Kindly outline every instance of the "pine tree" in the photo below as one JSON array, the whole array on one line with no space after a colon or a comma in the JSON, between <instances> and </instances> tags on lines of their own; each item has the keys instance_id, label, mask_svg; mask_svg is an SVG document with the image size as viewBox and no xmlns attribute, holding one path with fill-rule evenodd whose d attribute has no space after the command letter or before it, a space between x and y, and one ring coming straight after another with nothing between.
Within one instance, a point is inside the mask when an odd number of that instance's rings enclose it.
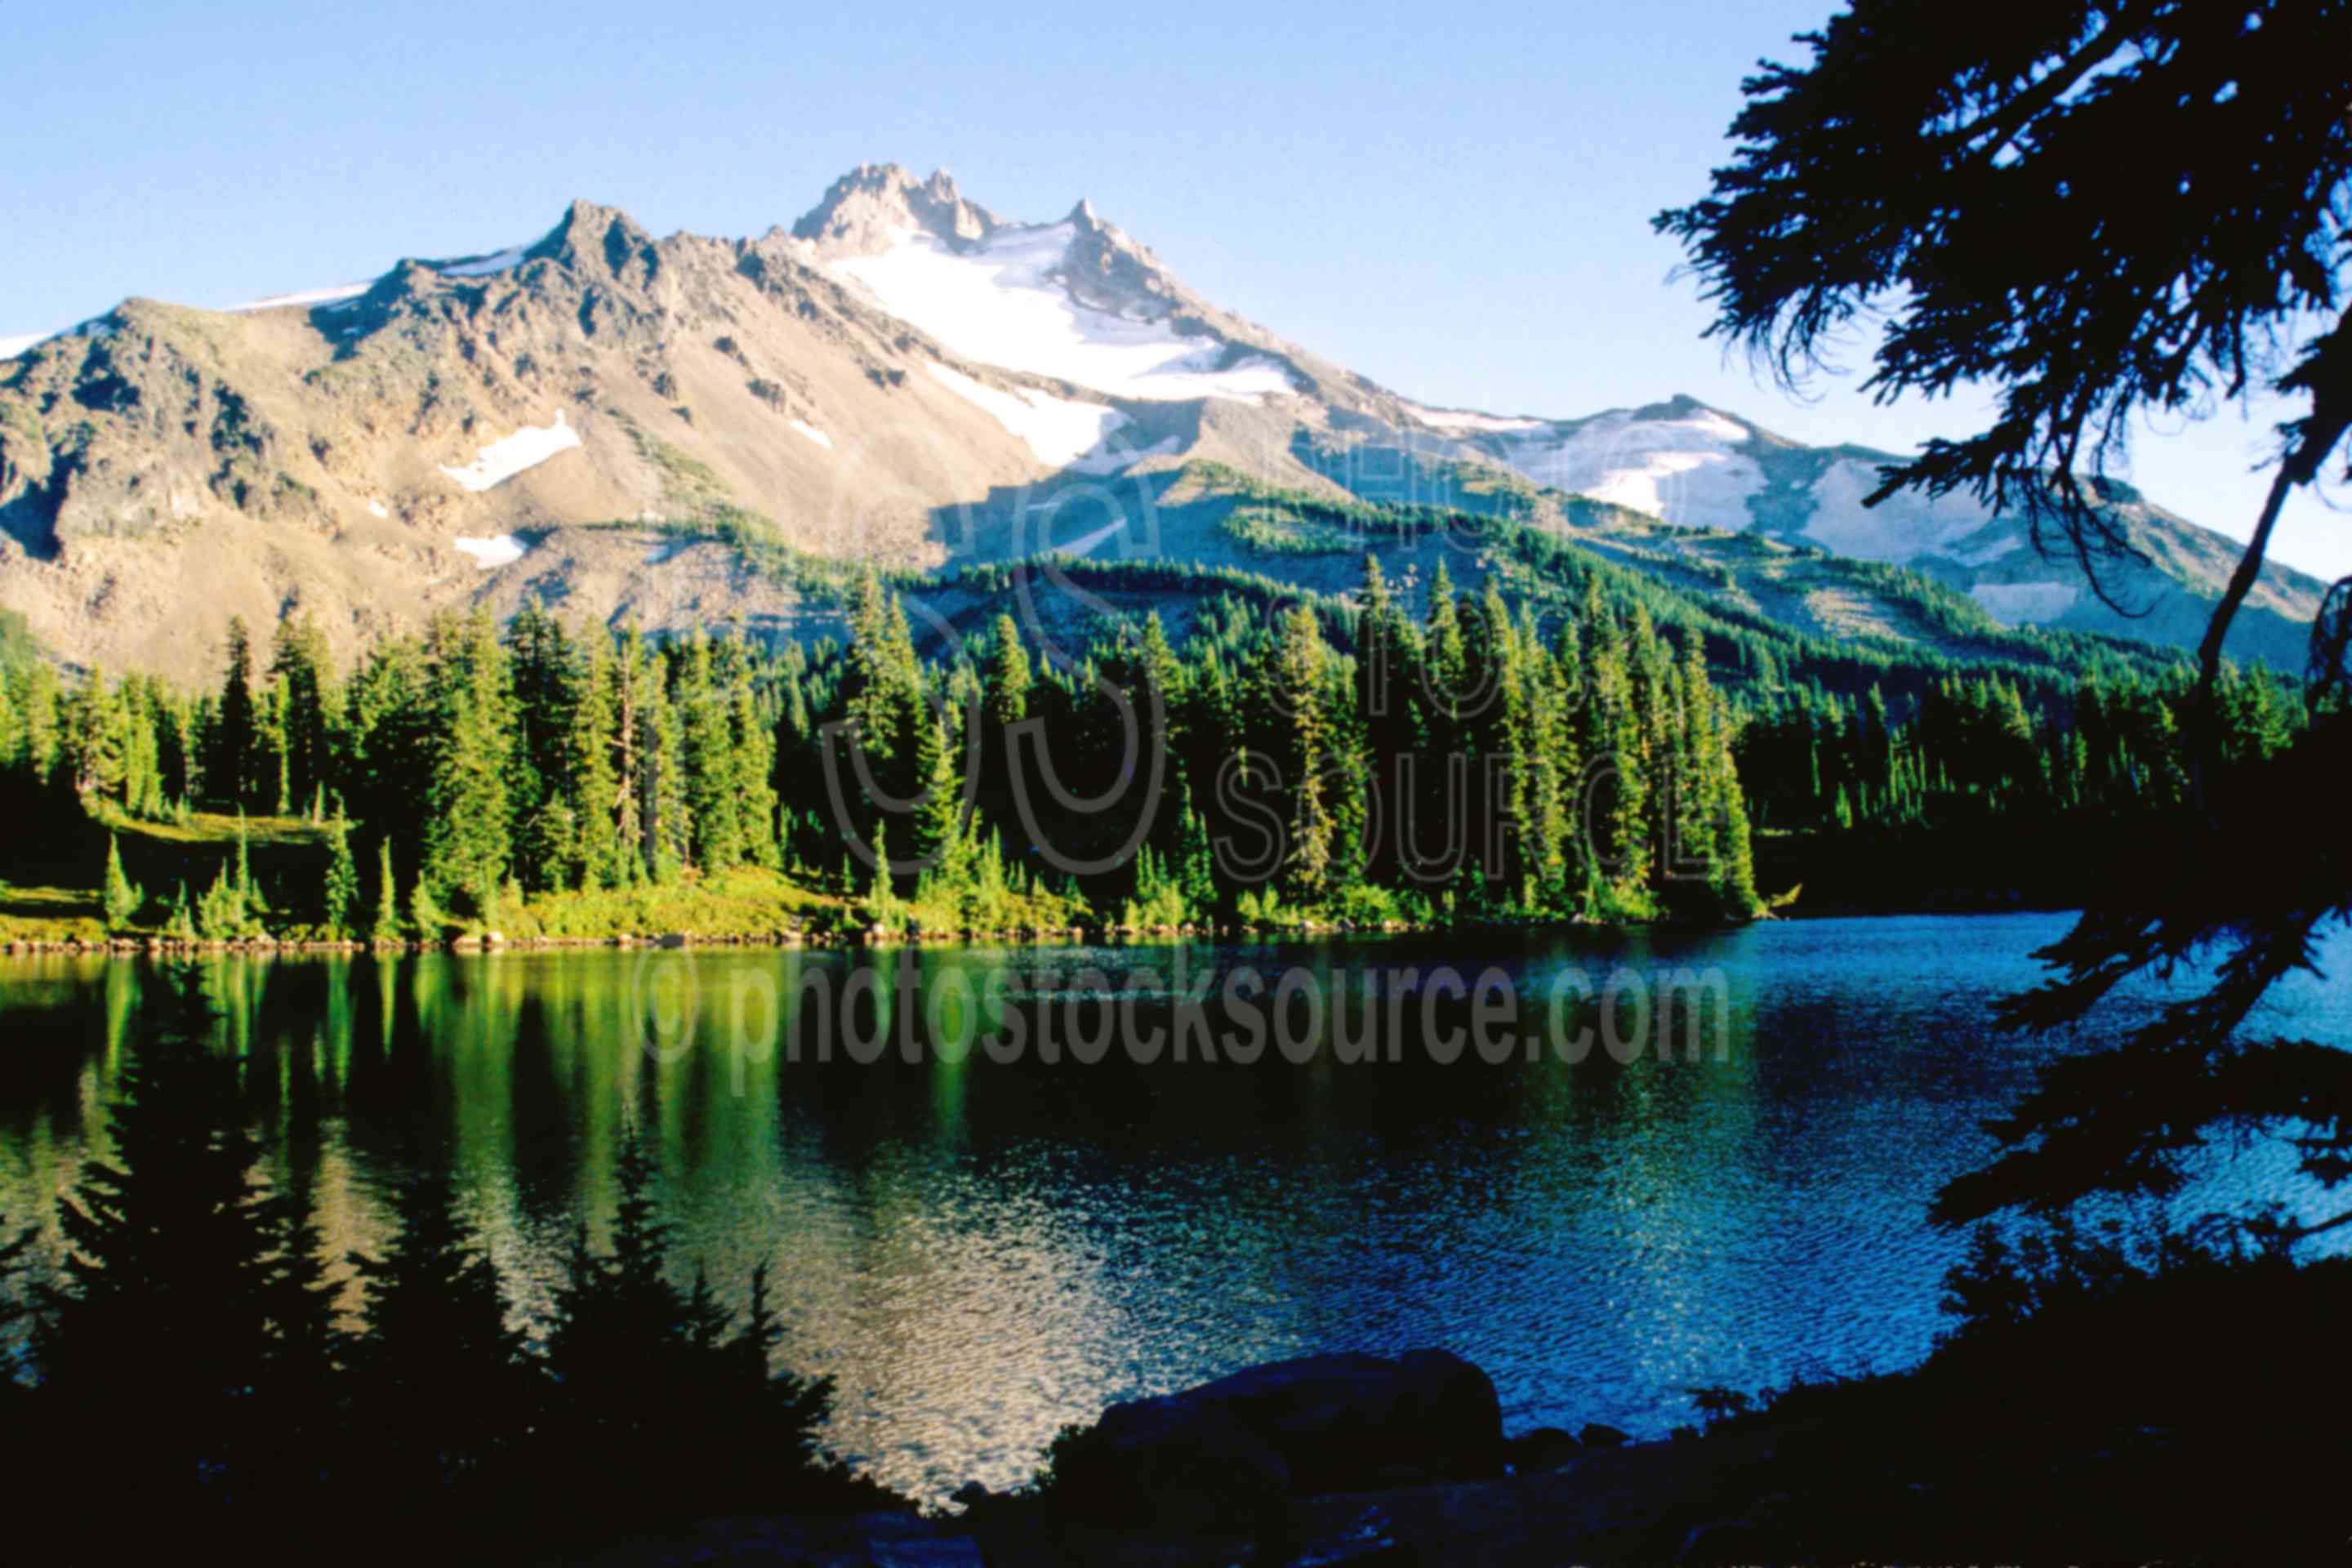
<instances>
[{"instance_id":1,"label":"pine tree","mask_svg":"<svg viewBox=\"0 0 2352 1568\"><path fill-rule=\"evenodd\" d=\"M418 940L426 942L437 942L446 934L449 921L435 898L430 884L421 874L412 885L409 910L409 922Z\"/></svg>"},{"instance_id":2,"label":"pine tree","mask_svg":"<svg viewBox=\"0 0 2352 1568\"><path fill-rule=\"evenodd\" d=\"M1272 688L1278 695L1277 709L1289 731L1284 773L1292 797L1286 869L1290 891L1297 901L1311 902L1328 892L1336 820L1328 796L1329 783L1323 774L1331 759L1331 731L1324 692L1329 657L1315 612L1301 605L1283 618L1273 653Z\"/></svg>"},{"instance_id":3,"label":"pine tree","mask_svg":"<svg viewBox=\"0 0 2352 1568\"><path fill-rule=\"evenodd\" d=\"M362 1329L350 1351L356 1407L366 1415L370 1469L382 1465L382 1483L390 1493L496 1485L501 1465L525 1438L541 1394L535 1364L525 1354L523 1333L511 1325L496 1271L459 1218L457 1192L446 1173L436 1171L403 1182L394 1198L396 1227L379 1255L352 1254L349 1260L361 1283Z\"/></svg>"},{"instance_id":4,"label":"pine tree","mask_svg":"<svg viewBox=\"0 0 2352 1568\"><path fill-rule=\"evenodd\" d=\"M58 1218L68 1248L60 1282L37 1286L35 1341L50 1438L68 1450L108 1452L117 1506L197 1508L205 1465L244 1470L268 1443L269 1414L259 1396L271 1384L274 1345L268 1299L272 1258L281 1243L266 1219L255 1183L257 1152L237 1102L233 1065L205 1054L198 1038L205 1017L191 980L183 976L171 1032L129 1057L107 1121L111 1157L87 1161ZM184 1528L202 1515L177 1515Z\"/></svg>"},{"instance_id":5,"label":"pine tree","mask_svg":"<svg viewBox=\"0 0 2352 1568\"><path fill-rule=\"evenodd\" d=\"M117 931L126 929L145 901L143 894L125 876L120 857L118 837L110 833L103 888L103 909L108 930Z\"/></svg>"},{"instance_id":6,"label":"pine tree","mask_svg":"<svg viewBox=\"0 0 2352 1568\"><path fill-rule=\"evenodd\" d=\"M589 638L584 665L578 673L580 698L574 706L564 756L564 789L576 819L570 871L571 886L583 890L617 886L625 880L621 857L620 792L614 768L614 752L621 742L616 731L614 668L609 639L599 634Z\"/></svg>"},{"instance_id":7,"label":"pine tree","mask_svg":"<svg viewBox=\"0 0 2352 1568\"><path fill-rule=\"evenodd\" d=\"M723 689L728 721L727 779L737 814L740 861L772 868L779 863L779 848L774 829L778 801L773 783L775 762L773 724L764 721L753 679L751 655L739 626L731 626L719 647L717 675Z\"/></svg>"},{"instance_id":8,"label":"pine tree","mask_svg":"<svg viewBox=\"0 0 2352 1568\"><path fill-rule=\"evenodd\" d=\"M646 876L658 886L677 881L688 861L690 824L685 791L686 776L682 764L683 741L677 708L668 699L663 672L667 661L658 656L649 663L646 689L638 706L639 810L642 826L642 850Z\"/></svg>"},{"instance_id":9,"label":"pine tree","mask_svg":"<svg viewBox=\"0 0 2352 1568\"><path fill-rule=\"evenodd\" d=\"M990 724L1001 731L1026 719L1033 681L1031 664L1022 642L1017 624L1010 615L1001 615L996 621L986 689L986 716Z\"/></svg>"},{"instance_id":10,"label":"pine tree","mask_svg":"<svg viewBox=\"0 0 2352 1568\"><path fill-rule=\"evenodd\" d=\"M359 877L349 842L346 826L338 820L329 829L330 858L322 884L322 917L330 940L341 941L352 934L359 918L361 892Z\"/></svg>"},{"instance_id":11,"label":"pine tree","mask_svg":"<svg viewBox=\"0 0 2352 1568\"><path fill-rule=\"evenodd\" d=\"M215 801L227 805L244 805L251 802L257 739L257 714L251 688L252 658L249 635L242 616L233 616L228 623L226 669L215 717L213 753L206 765L207 780Z\"/></svg>"},{"instance_id":12,"label":"pine tree","mask_svg":"<svg viewBox=\"0 0 2352 1568\"><path fill-rule=\"evenodd\" d=\"M436 903L445 897L462 913L479 919L491 908L510 862L511 846L507 785L512 731L505 657L486 609L462 619L442 618L432 629L431 700L441 728L427 783L425 843L418 885L432 887Z\"/></svg>"},{"instance_id":13,"label":"pine tree","mask_svg":"<svg viewBox=\"0 0 2352 1568\"><path fill-rule=\"evenodd\" d=\"M622 633L611 673L614 847L614 886L632 885L644 879L647 869L645 803L649 761L646 709L659 689L658 657L649 648L639 627L630 623Z\"/></svg>"},{"instance_id":14,"label":"pine tree","mask_svg":"<svg viewBox=\"0 0 2352 1568\"><path fill-rule=\"evenodd\" d=\"M746 859L738 778L735 774L729 696L719 690L714 672L711 645L707 637L698 631L688 641L677 664L673 697L677 714L681 794L689 828L688 838L691 861L706 872L725 869Z\"/></svg>"},{"instance_id":15,"label":"pine tree","mask_svg":"<svg viewBox=\"0 0 2352 1568\"><path fill-rule=\"evenodd\" d=\"M770 1268L763 1261L752 1270L747 1319L740 1331L718 1348L717 1368L722 1379L713 1399L711 1430L740 1434L742 1439L720 1445L710 1480L712 1500L716 1504L772 1495L781 1469L788 1486L796 1474L832 1479L819 1447L819 1434L830 1413L835 1385L831 1377L809 1379L772 1370L772 1352L784 1335L770 1298Z\"/></svg>"},{"instance_id":16,"label":"pine tree","mask_svg":"<svg viewBox=\"0 0 2352 1568\"><path fill-rule=\"evenodd\" d=\"M548 1422L559 1452L590 1457L603 1473L635 1477L641 1485L672 1484L701 1421L691 1396L704 1378L694 1352L715 1335L708 1302L692 1300L667 1278L675 1231L657 1216L654 1190L657 1171L640 1137L632 1131L622 1148L618 1168L620 1190L610 1253L592 1252L584 1226L577 1232L545 1337L545 1365L557 1391Z\"/></svg>"},{"instance_id":17,"label":"pine tree","mask_svg":"<svg viewBox=\"0 0 2352 1568\"><path fill-rule=\"evenodd\" d=\"M237 940L251 934L247 902L232 879L232 863L225 858L218 868L214 885L200 898L195 913L195 926L202 939L208 942L226 942Z\"/></svg>"},{"instance_id":18,"label":"pine tree","mask_svg":"<svg viewBox=\"0 0 2352 1568\"><path fill-rule=\"evenodd\" d=\"M55 767L58 748L58 721L55 675L47 663L36 663L25 676L21 698L21 763L37 784L47 784Z\"/></svg>"},{"instance_id":19,"label":"pine tree","mask_svg":"<svg viewBox=\"0 0 2352 1568\"><path fill-rule=\"evenodd\" d=\"M965 870L960 850L964 847L962 788L950 737L935 725L924 730L917 756L924 771L924 793L917 808L913 829L915 856L932 861L931 876L943 885L954 885Z\"/></svg>"},{"instance_id":20,"label":"pine tree","mask_svg":"<svg viewBox=\"0 0 2352 1568\"><path fill-rule=\"evenodd\" d=\"M92 666L67 701L60 740L72 776L73 788L81 795L118 799L123 794L125 728L120 705L108 689L102 670Z\"/></svg>"},{"instance_id":21,"label":"pine tree","mask_svg":"<svg viewBox=\"0 0 2352 1568\"><path fill-rule=\"evenodd\" d=\"M1432 582L1425 642L1427 652L1425 673L1428 698L1445 721L1444 743L1451 744L1470 680L1470 662L1454 586L1444 562L1440 559Z\"/></svg>"},{"instance_id":22,"label":"pine tree","mask_svg":"<svg viewBox=\"0 0 2352 1568\"><path fill-rule=\"evenodd\" d=\"M378 901L371 934L375 941L382 942L397 939L401 926L391 842L388 837L379 840Z\"/></svg>"},{"instance_id":23,"label":"pine tree","mask_svg":"<svg viewBox=\"0 0 2352 1568\"><path fill-rule=\"evenodd\" d=\"M290 801L320 796L327 780L333 738L335 694L331 689L325 634L308 612L280 623L277 631L269 675L279 694L277 721L286 793Z\"/></svg>"},{"instance_id":24,"label":"pine tree","mask_svg":"<svg viewBox=\"0 0 2352 1568\"><path fill-rule=\"evenodd\" d=\"M915 656L901 605L870 567L862 579L851 619L852 640L846 653L841 697L842 712L880 788L891 796L901 799L916 792L920 781L914 752L921 743L921 729L933 721L925 708L920 668Z\"/></svg>"}]
</instances>

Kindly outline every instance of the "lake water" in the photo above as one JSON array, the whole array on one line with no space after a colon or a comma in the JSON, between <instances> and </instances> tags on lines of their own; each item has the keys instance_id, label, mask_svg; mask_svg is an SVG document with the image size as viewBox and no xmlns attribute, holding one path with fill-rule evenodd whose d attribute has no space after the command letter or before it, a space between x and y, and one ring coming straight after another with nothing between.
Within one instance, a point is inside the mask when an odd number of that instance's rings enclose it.
<instances>
[{"instance_id":1,"label":"lake water","mask_svg":"<svg viewBox=\"0 0 2352 1568\"><path fill-rule=\"evenodd\" d=\"M2027 1086L2035 1064L2112 1033L2158 997L2127 997L2096 1035L2034 1039L1990 1033L1988 1005L2039 977L2029 953L2066 929L2064 916L2024 915L1775 922L1714 935L1607 934L1284 945L838 954L752 949L212 962L204 973L278 1176L310 1182L334 1248L368 1247L383 1235L386 1184L423 1162L450 1165L521 1308L541 1302L577 1218L608 1212L617 1148L633 1127L657 1150L682 1255L739 1300L752 1264L768 1259L788 1316L790 1364L838 1378L835 1444L893 1484L936 1498L965 1480L1018 1481L1055 1431L1118 1399L1187 1385L1252 1363L1318 1351L1449 1346L1493 1373L1511 1428L1601 1419L1651 1436L1691 1416L1688 1389L1910 1363L1933 1342L1940 1277L1964 1248L1922 1217L1935 1188L1991 1147L1979 1125ZM72 1181L122 1055L160 1011L147 964L47 957L0 965L0 1210L19 1225ZM2352 1046L2347 988L2301 977L2283 987L2265 1024ZM1291 971L1279 1031L1245 1064L1221 1044ZM1243 972L1234 1008L1213 1005L1176 1060L1185 996ZM1020 1056L971 1034L1005 994L1027 1032Z\"/></svg>"}]
</instances>

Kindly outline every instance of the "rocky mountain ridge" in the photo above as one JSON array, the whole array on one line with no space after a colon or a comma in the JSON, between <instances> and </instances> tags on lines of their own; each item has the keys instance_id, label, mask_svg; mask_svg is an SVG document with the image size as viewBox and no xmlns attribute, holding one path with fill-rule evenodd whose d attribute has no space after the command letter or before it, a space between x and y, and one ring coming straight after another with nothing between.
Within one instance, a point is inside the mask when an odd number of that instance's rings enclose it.
<instances>
[{"instance_id":1,"label":"rocky mountain ridge","mask_svg":"<svg viewBox=\"0 0 2352 1568\"><path fill-rule=\"evenodd\" d=\"M1570 420L1428 408L1217 307L1083 201L1055 224L1013 223L964 197L950 177L869 164L843 176L797 223L747 240L651 235L620 210L578 201L535 243L446 261L404 259L371 283L215 313L138 299L0 360L0 598L63 661L185 671L210 666L228 612L261 625L309 610L345 654L445 605L549 603L571 614L674 628L738 615L761 632L832 625L832 605L773 566L778 552L936 570L1055 548L1266 570L1266 542L1223 525L1240 498L1202 477L1223 472L1303 495L1502 510L1818 633L1911 637L1860 577L1789 585L1816 552L1908 565L2000 619L2190 641L2237 547L2124 491L2116 507L2149 560L2115 572L2110 593L2146 616L2119 618L2083 589L2075 568L2027 549L2021 525L1957 500L1860 508L1885 453L1804 447L1686 397ZM2243 616L2236 650L2293 664L2321 585L2273 566ZM1761 554L1732 546L1752 533L1794 547Z\"/></svg>"}]
</instances>

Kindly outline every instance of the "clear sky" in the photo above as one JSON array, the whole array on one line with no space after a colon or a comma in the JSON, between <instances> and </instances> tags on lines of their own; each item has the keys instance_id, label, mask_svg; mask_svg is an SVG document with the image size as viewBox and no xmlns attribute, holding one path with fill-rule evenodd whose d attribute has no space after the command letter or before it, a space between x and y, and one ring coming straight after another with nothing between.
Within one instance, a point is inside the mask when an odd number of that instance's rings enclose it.
<instances>
[{"instance_id":1,"label":"clear sky","mask_svg":"<svg viewBox=\"0 0 2352 1568\"><path fill-rule=\"evenodd\" d=\"M1874 407L1839 379L1794 402L1697 337L1706 314L1648 218L1704 191L1748 68L1829 15L1832 0L1647 0L1643 4L1228 4L832 6L592 0L530 6L417 0L374 16L312 4L140 5L12 5L0 11L0 103L6 103L8 155L0 159L0 335L62 328L134 293L208 307L374 276L399 257L460 255L537 237L575 195L621 205L656 233L753 234L804 212L836 174L864 161L950 168L971 197L1010 217L1057 218L1082 194L1219 303L1423 401L1562 416L1689 393L1801 440L1853 440L1897 450L1979 426L1986 401ZM2242 538L2262 501L2268 426L2231 414L2140 440L2130 477L2176 510ZM2275 554L2328 577L2352 573L2352 515L2302 499L2284 524Z\"/></svg>"}]
</instances>

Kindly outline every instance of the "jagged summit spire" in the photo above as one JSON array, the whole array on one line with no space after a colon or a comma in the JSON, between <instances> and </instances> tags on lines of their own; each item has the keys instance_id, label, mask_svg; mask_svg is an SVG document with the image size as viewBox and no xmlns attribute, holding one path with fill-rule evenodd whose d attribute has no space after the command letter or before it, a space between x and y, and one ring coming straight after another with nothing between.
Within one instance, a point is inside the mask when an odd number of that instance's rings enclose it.
<instances>
[{"instance_id":1,"label":"jagged summit spire","mask_svg":"<svg viewBox=\"0 0 2352 1568\"><path fill-rule=\"evenodd\" d=\"M982 239L1002 225L994 215L964 198L946 167L937 169L924 181L897 163L868 163L858 166L834 182L819 203L793 226L793 236L834 254L859 254L880 248L894 237L910 228L929 232L950 245L965 245Z\"/></svg>"},{"instance_id":2,"label":"jagged summit spire","mask_svg":"<svg viewBox=\"0 0 2352 1568\"><path fill-rule=\"evenodd\" d=\"M525 259L551 258L574 269L606 272L619 278L634 274L647 279L660 268L659 250L652 236L621 209L582 198L573 200L557 224L541 239L524 250Z\"/></svg>"}]
</instances>

